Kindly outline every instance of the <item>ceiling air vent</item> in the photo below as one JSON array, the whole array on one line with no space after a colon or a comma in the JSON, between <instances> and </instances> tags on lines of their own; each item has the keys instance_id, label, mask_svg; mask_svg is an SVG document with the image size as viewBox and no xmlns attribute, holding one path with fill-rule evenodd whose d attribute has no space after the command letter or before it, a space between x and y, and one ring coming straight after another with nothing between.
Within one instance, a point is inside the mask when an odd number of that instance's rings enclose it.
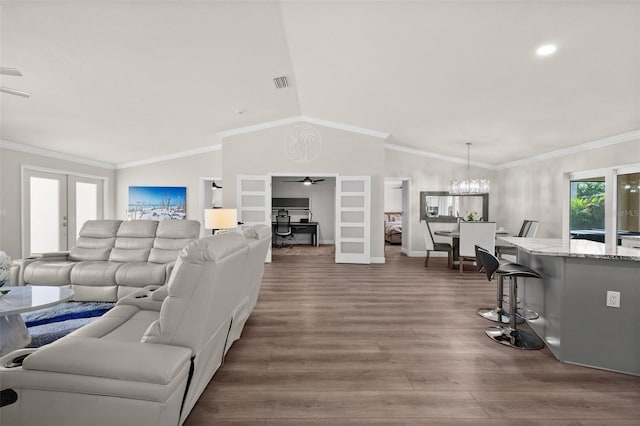
<instances>
[{"instance_id":1,"label":"ceiling air vent","mask_svg":"<svg viewBox=\"0 0 640 426\"><path fill-rule=\"evenodd\" d=\"M280 89L285 88L289 86L286 76L280 76L282 77L278 77L274 78L274 82L277 89Z\"/></svg>"}]
</instances>

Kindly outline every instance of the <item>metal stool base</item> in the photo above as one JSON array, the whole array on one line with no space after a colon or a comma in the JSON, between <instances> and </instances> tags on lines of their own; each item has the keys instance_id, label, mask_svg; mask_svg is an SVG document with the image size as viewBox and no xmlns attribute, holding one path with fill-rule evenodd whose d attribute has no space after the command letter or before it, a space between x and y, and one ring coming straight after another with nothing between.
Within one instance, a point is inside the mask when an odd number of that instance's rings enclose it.
<instances>
[{"instance_id":1,"label":"metal stool base","mask_svg":"<svg viewBox=\"0 0 640 426\"><path fill-rule=\"evenodd\" d=\"M481 308L477 310L478 315L484 318L493 322L508 324L510 319L510 315L508 312L502 311L501 319L499 319L500 315L497 308ZM519 325L525 321L518 315L516 315L516 321Z\"/></svg>"},{"instance_id":2,"label":"metal stool base","mask_svg":"<svg viewBox=\"0 0 640 426\"><path fill-rule=\"evenodd\" d=\"M515 348L526 350L538 350L544 348L544 342L536 335L525 330L516 329L512 329L509 327L488 327L485 332L489 338L501 344Z\"/></svg>"},{"instance_id":3,"label":"metal stool base","mask_svg":"<svg viewBox=\"0 0 640 426\"><path fill-rule=\"evenodd\" d=\"M532 310L528 309L520 309L518 313L516 314L517 316L523 318L528 321L531 320L535 320L539 318L539 314L536 312Z\"/></svg>"}]
</instances>

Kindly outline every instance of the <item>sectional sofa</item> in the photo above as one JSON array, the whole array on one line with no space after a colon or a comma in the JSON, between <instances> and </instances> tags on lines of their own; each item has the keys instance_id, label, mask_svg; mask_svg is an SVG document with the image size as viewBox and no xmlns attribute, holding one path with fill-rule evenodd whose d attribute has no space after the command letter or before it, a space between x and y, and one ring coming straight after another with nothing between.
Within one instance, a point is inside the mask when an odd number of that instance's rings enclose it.
<instances>
[{"instance_id":1,"label":"sectional sofa","mask_svg":"<svg viewBox=\"0 0 640 426\"><path fill-rule=\"evenodd\" d=\"M164 221L146 220L123 221L117 220L92 220L85 223L80 231L76 246L69 252L40 253L13 262L10 281L14 285L69 285L74 291L74 301L103 301L114 302L132 292L147 285L165 285L180 250L199 236L200 222L193 220L168 220Z\"/></svg>"},{"instance_id":2,"label":"sectional sofa","mask_svg":"<svg viewBox=\"0 0 640 426\"><path fill-rule=\"evenodd\" d=\"M177 425L183 423L200 395L223 360L232 343L239 338L245 323L257 301L268 248L271 242L271 227L257 224L241 233L232 232L199 239L187 245L180 253L165 285L149 285L130 292L121 298L113 309L96 321L53 343L38 349L21 349L0 358L0 384L2 395L0 411L0 425ZM120 292L117 270L115 274L115 289L109 289L110 295ZM74 280L73 267L70 274L71 285L87 285ZM29 277L27 264L24 276Z\"/></svg>"}]
</instances>

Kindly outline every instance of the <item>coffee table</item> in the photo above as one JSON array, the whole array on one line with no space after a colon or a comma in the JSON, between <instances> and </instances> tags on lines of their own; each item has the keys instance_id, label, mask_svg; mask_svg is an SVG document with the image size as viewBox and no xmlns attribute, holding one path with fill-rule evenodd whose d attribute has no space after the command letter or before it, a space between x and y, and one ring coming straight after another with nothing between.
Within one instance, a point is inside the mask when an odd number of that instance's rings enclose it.
<instances>
[{"instance_id":1,"label":"coffee table","mask_svg":"<svg viewBox=\"0 0 640 426\"><path fill-rule=\"evenodd\" d=\"M71 299L74 294L72 289L56 286L17 286L13 287L3 287L2 290L10 290L10 292L0 298L0 356L19 348L24 347L30 343L31 337L23 320L20 313L49 307Z\"/></svg>"}]
</instances>

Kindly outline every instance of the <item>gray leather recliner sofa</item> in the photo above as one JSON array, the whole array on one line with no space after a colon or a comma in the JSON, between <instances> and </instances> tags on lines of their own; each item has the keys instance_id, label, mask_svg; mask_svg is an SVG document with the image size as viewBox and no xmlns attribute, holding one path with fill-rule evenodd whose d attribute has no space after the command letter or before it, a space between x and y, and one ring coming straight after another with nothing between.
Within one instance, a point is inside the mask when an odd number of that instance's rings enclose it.
<instances>
[{"instance_id":1,"label":"gray leather recliner sofa","mask_svg":"<svg viewBox=\"0 0 640 426\"><path fill-rule=\"evenodd\" d=\"M271 227L257 224L240 234L234 232L202 238L188 245L181 251L166 286L148 286L123 297L112 310L96 321L55 342L38 349L20 349L0 358L0 385L6 405L0 407L0 423L7 426L58 425L177 425L182 424L222 361L231 344L239 337L243 327L256 302L262 279L265 257L271 242Z\"/></svg>"},{"instance_id":2,"label":"gray leather recliner sofa","mask_svg":"<svg viewBox=\"0 0 640 426\"><path fill-rule=\"evenodd\" d=\"M200 222L193 220L167 220L163 221L145 220L124 221L116 220L92 220L85 223L80 231L76 246L69 252L33 254L29 258L16 260L12 263L10 282L14 285L70 285L74 292L74 301L107 301L114 302L128 294L144 286L165 284L180 250L199 236Z\"/></svg>"}]
</instances>

